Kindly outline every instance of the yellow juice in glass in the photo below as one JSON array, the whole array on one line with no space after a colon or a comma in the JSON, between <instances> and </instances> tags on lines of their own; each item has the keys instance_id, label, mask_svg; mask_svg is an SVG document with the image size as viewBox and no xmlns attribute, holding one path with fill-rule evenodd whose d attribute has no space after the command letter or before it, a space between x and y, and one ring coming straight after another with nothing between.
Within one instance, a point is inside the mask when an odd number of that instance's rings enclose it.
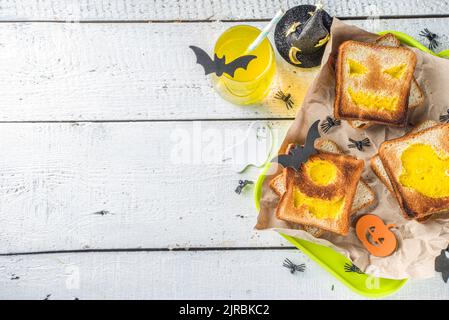
<instances>
[{"instance_id":1,"label":"yellow juice in glass","mask_svg":"<svg viewBox=\"0 0 449 320\"><path fill-rule=\"evenodd\" d=\"M254 41L261 31L255 27L244 25L239 25L226 30L220 37L216 43L214 52L220 59L224 54L227 64L239 57L245 55L254 55L258 58L253 59L248 65L247 69L239 68L236 70L233 77L225 73L220 78L213 74L213 79L216 90L223 98L235 104L244 105L255 104L262 101L267 94L275 73L275 57L273 49L268 39L266 37L257 48L250 52L246 52L250 44Z\"/></svg>"}]
</instances>

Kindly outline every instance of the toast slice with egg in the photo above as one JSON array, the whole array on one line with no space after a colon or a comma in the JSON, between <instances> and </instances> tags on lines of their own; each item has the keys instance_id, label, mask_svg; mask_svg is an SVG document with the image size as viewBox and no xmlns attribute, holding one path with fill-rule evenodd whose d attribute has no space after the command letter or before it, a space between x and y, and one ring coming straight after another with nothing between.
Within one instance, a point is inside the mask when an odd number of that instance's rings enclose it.
<instances>
[{"instance_id":1,"label":"toast slice with egg","mask_svg":"<svg viewBox=\"0 0 449 320\"><path fill-rule=\"evenodd\" d=\"M409 93L417 59L414 52L404 47L389 47L380 45L349 40L340 45L336 67L336 97L334 107L335 117L339 119L368 121L382 124L398 126L405 126L407 118Z\"/></svg>"},{"instance_id":2,"label":"toast slice with egg","mask_svg":"<svg viewBox=\"0 0 449 320\"><path fill-rule=\"evenodd\" d=\"M285 173L286 189L280 200L276 210L276 215L278 219L322 229L343 235L347 235L349 228L349 218L355 194L364 166L364 162L351 156L328 153L320 153L310 156L306 163L301 164L297 172L291 168L287 168Z\"/></svg>"},{"instance_id":3,"label":"toast slice with egg","mask_svg":"<svg viewBox=\"0 0 449 320\"><path fill-rule=\"evenodd\" d=\"M442 124L413 133L382 143L379 149L379 156L391 183L393 190L405 217L409 219L423 219L435 213L449 212L449 139L449 124Z\"/></svg>"},{"instance_id":4,"label":"toast slice with egg","mask_svg":"<svg viewBox=\"0 0 449 320\"><path fill-rule=\"evenodd\" d=\"M370 165L373 171L382 183L386 186L389 191L393 193L393 188L390 181L387 173L378 154L375 154L370 160ZM416 133L426 129L434 126L438 124L439 123L433 120L427 120L423 122L422 122L412 129L409 133Z\"/></svg>"},{"instance_id":5,"label":"toast slice with egg","mask_svg":"<svg viewBox=\"0 0 449 320\"><path fill-rule=\"evenodd\" d=\"M357 186L356 192L351 210L351 214L354 214L366 208L370 207L375 204L376 200L376 195L374 191L362 177L359 182ZM315 141L315 147L318 152L325 153L343 154L343 150L332 140L320 138ZM280 197L283 195L286 189L286 170L284 169L282 173L273 178L270 182L270 186L273 191ZM296 144L290 144L287 148L286 153L288 153Z\"/></svg>"},{"instance_id":6,"label":"toast slice with egg","mask_svg":"<svg viewBox=\"0 0 449 320\"><path fill-rule=\"evenodd\" d=\"M408 106L409 110L412 110L421 106L422 106L425 100L424 92L423 91L414 77L413 76L410 88L410 92L408 100ZM392 33L388 33L376 39L375 43L379 45L393 47L400 47L401 43ZM356 120L350 120L349 123L353 128L360 129L366 129L372 126L374 123L366 121Z\"/></svg>"}]
</instances>

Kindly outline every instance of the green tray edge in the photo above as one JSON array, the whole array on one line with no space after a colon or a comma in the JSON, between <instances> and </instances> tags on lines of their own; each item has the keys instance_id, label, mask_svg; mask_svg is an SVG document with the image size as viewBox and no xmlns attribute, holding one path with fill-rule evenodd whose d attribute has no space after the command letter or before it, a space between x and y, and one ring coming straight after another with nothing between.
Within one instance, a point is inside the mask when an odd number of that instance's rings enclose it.
<instances>
[{"instance_id":1,"label":"green tray edge","mask_svg":"<svg viewBox=\"0 0 449 320\"><path fill-rule=\"evenodd\" d=\"M363 274L347 272L344 271L344 266L346 263L351 265L353 263L343 255L330 248L280 233L283 237L304 253L324 269L331 274L352 291L362 296L370 298L382 298L393 294L402 288L409 279L393 279L373 277L363 273ZM370 289L366 284L369 281L375 281L378 283L378 287ZM318 251L321 256L325 256L324 259L316 255ZM336 268L340 264L340 270Z\"/></svg>"},{"instance_id":2,"label":"green tray edge","mask_svg":"<svg viewBox=\"0 0 449 320\"><path fill-rule=\"evenodd\" d=\"M449 58L449 50L444 50L437 53L431 50L422 44L414 38L411 36L405 33L397 31L391 30L387 30L385 31L379 32L376 34L382 35L386 35L384 34L390 33L394 35L403 43L416 48L426 53L442 58Z\"/></svg>"},{"instance_id":3,"label":"green tray edge","mask_svg":"<svg viewBox=\"0 0 449 320\"><path fill-rule=\"evenodd\" d=\"M338 279L342 283L354 292L362 296L370 298L379 298L388 296L398 291L409 279L401 279L401 280L382 278L377 278L371 277L375 279L379 282L379 287L374 289L367 288L361 284L366 282L369 276L365 274L361 274L344 272L343 269L345 263L351 264L352 262L343 255L330 248L280 233L281 236L291 243L319 265ZM255 184L254 197L255 207L260 211L260 201L263 182L265 181L266 173L271 166L271 163L267 163L262 170ZM340 264L340 271L336 268Z\"/></svg>"}]
</instances>

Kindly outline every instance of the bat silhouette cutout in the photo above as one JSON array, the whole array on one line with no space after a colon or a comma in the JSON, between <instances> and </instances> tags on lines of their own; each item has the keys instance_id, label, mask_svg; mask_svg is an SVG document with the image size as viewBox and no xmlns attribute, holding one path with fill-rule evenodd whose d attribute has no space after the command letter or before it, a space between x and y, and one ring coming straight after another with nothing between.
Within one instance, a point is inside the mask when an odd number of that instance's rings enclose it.
<instances>
[{"instance_id":1,"label":"bat silhouette cutout","mask_svg":"<svg viewBox=\"0 0 449 320\"><path fill-rule=\"evenodd\" d=\"M221 76L223 73L227 73L229 76L234 77L234 73L238 68L242 68L246 70L249 64L253 59L258 57L254 55L246 55L239 57L232 61L226 64L226 59L224 54L220 59L215 53L214 56L214 60L212 60L208 54L202 49L198 47L194 46L188 46L192 49L196 56L198 64L202 65L205 71L205 76L211 73L215 73L217 76Z\"/></svg>"},{"instance_id":2,"label":"bat silhouette cutout","mask_svg":"<svg viewBox=\"0 0 449 320\"><path fill-rule=\"evenodd\" d=\"M437 257L435 261L435 271L443 273L442 274L443 281L447 283L447 282L449 278L449 259L447 255L448 251L444 250L442 250L440 256Z\"/></svg>"},{"instance_id":3,"label":"bat silhouette cutout","mask_svg":"<svg viewBox=\"0 0 449 320\"><path fill-rule=\"evenodd\" d=\"M320 121L318 120L314 123L313 123L308 132L304 146L300 146L298 145L291 150L288 155L280 155L274 158L271 162L277 162L286 168L288 167L292 168L297 171L302 163L306 162L310 156L316 153L316 150L314 146L314 141L320 137L318 126Z\"/></svg>"}]
</instances>

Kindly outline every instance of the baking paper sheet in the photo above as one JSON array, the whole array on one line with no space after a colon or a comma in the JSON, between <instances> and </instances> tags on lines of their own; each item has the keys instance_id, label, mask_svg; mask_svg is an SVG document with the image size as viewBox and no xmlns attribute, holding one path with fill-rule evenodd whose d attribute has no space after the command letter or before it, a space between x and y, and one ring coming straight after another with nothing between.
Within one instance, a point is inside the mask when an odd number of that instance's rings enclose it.
<instances>
[{"instance_id":1,"label":"baking paper sheet","mask_svg":"<svg viewBox=\"0 0 449 320\"><path fill-rule=\"evenodd\" d=\"M399 228L393 229L400 245L393 255L383 258L371 256L356 237L353 223L348 236L345 237L330 233L318 239L288 223L277 219L274 214L279 198L269 187L270 180L282 171L278 165L272 166L262 188L261 207L258 218L257 229L274 229L293 236L331 247L347 256L364 272L376 276L396 279L411 278L428 278L434 275L434 260L449 244L449 215L434 216L424 224L408 220L403 217L395 198L378 179L369 166L369 159L375 154L383 141L404 135L410 128L396 128L377 125L367 130L352 129L346 121L342 121L342 125L331 129L326 135L322 133L322 137L333 140L349 154L365 160L365 168L363 177L375 191L378 203L370 212L380 216L385 222L394 224ZM303 143L309 127L317 119L323 120L329 115L333 116L333 106L335 95L335 84L334 65L339 45L346 40L373 42L378 36L342 22L334 18L331 33L331 39L324 54L320 71L309 89L302 106L298 111L296 118L291 126L281 147L280 151L282 154L289 143ZM439 58L412 48L416 52L418 60L415 72L415 77L426 95L426 100L423 106L410 113L409 123L415 125L427 119L439 121L439 116L446 113L449 106L449 60ZM372 146L366 148L363 152L347 147L349 138L360 140L366 137L370 139Z\"/></svg>"}]
</instances>

